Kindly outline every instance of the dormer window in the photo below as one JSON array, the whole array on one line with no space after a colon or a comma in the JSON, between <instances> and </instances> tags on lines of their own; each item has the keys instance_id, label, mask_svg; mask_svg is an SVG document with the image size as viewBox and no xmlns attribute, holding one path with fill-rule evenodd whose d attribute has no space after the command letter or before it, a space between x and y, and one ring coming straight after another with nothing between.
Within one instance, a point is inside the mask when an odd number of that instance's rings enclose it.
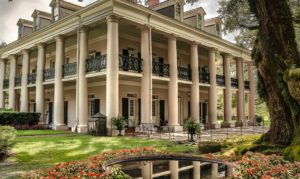
<instances>
[{"instance_id":1,"label":"dormer window","mask_svg":"<svg viewBox=\"0 0 300 179\"><path fill-rule=\"evenodd\" d=\"M175 19L180 20L181 22L182 11L182 7L180 3L176 3L175 8Z\"/></svg>"},{"instance_id":2,"label":"dormer window","mask_svg":"<svg viewBox=\"0 0 300 179\"><path fill-rule=\"evenodd\" d=\"M197 28L202 29L203 22L203 18L201 14L198 14L198 17Z\"/></svg>"},{"instance_id":3,"label":"dormer window","mask_svg":"<svg viewBox=\"0 0 300 179\"><path fill-rule=\"evenodd\" d=\"M55 20L56 22L59 18L59 10L58 6L55 5L53 9L54 22Z\"/></svg>"}]
</instances>

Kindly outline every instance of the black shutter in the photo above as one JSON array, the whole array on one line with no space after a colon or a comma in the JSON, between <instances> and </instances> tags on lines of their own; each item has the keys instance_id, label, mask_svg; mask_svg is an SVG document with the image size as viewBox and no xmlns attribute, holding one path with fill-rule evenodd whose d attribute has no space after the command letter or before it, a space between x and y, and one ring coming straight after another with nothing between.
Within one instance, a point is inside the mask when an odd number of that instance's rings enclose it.
<instances>
[{"instance_id":1,"label":"black shutter","mask_svg":"<svg viewBox=\"0 0 300 179\"><path fill-rule=\"evenodd\" d=\"M64 124L66 124L67 126L68 122L68 101L65 101L64 104Z\"/></svg>"},{"instance_id":2,"label":"black shutter","mask_svg":"<svg viewBox=\"0 0 300 179\"><path fill-rule=\"evenodd\" d=\"M164 100L160 100L159 104L160 102L160 126L162 126L166 125L165 120L165 101Z\"/></svg>"},{"instance_id":3,"label":"black shutter","mask_svg":"<svg viewBox=\"0 0 300 179\"><path fill-rule=\"evenodd\" d=\"M191 104L189 100L188 105L188 115L190 118L191 114Z\"/></svg>"},{"instance_id":4,"label":"black shutter","mask_svg":"<svg viewBox=\"0 0 300 179\"><path fill-rule=\"evenodd\" d=\"M36 112L36 103L34 103L33 106L34 110L33 108L33 112ZM42 114L41 113L41 115L42 115Z\"/></svg>"},{"instance_id":5,"label":"black shutter","mask_svg":"<svg viewBox=\"0 0 300 179\"><path fill-rule=\"evenodd\" d=\"M208 123L207 122L206 120L207 112L207 103L203 103L203 109L202 107L203 113L203 115L202 115L204 119L204 124Z\"/></svg>"},{"instance_id":6,"label":"black shutter","mask_svg":"<svg viewBox=\"0 0 300 179\"><path fill-rule=\"evenodd\" d=\"M201 105L202 103L200 101L199 106L199 119L200 123L203 123L202 119L201 115L202 117L201 110Z\"/></svg>"},{"instance_id":7,"label":"black shutter","mask_svg":"<svg viewBox=\"0 0 300 179\"><path fill-rule=\"evenodd\" d=\"M53 102L49 102L49 110L48 108L49 112L48 110L49 114L49 119L48 117L49 124L52 124L53 120Z\"/></svg>"},{"instance_id":8,"label":"black shutter","mask_svg":"<svg viewBox=\"0 0 300 179\"><path fill-rule=\"evenodd\" d=\"M141 122L141 99L138 99L138 123L140 126Z\"/></svg>"},{"instance_id":9,"label":"black shutter","mask_svg":"<svg viewBox=\"0 0 300 179\"><path fill-rule=\"evenodd\" d=\"M95 99L94 102L94 114L92 115L99 113L100 111L100 99Z\"/></svg>"},{"instance_id":10,"label":"black shutter","mask_svg":"<svg viewBox=\"0 0 300 179\"><path fill-rule=\"evenodd\" d=\"M126 118L127 120L129 116L128 111L128 106L129 108L128 103L128 98L122 98L122 116Z\"/></svg>"},{"instance_id":11,"label":"black shutter","mask_svg":"<svg viewBox=\"0 0 300 179\"><path fill-rule=\"evenodd\" d=\"M142 53L138 52L138 58L141 58L141 54Z\"/></svg>"},{"instance_id":12,"label":"black shutter","mask_svg":"<svg viewBox=\"0 0 300 179\"><path fill-rule=\"evenodd\" d=\"M129 56L129 51L127 49L123 49L122 51L122 55L127 56Z\"/></svg>"}]
</instances>

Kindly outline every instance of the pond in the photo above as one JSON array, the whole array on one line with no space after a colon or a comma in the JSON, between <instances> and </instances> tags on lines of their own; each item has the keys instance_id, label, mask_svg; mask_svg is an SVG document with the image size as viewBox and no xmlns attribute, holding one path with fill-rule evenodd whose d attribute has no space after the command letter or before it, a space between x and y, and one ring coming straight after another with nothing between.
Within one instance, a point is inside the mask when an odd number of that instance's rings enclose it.
<instances>
[{"instance_id":1,"label":"pond","mask_svg":"<svg viewBox=\"0 0 300 179\"><path fill-rule=\"evenodd\" d=\"M135 179L153 179L151 178L160 179L197 179L204 178L202 179L221 178L225 178L230 175L232 171L232 167L230 164L215 160L206 159L193 156L183 155L154 155L156 156L138 157L117 159L109 162L105 164L104 169L109 170L111 166L116 165L116 164L120 165L123 171L130 176Z\"/></svg>"}]
</instances>

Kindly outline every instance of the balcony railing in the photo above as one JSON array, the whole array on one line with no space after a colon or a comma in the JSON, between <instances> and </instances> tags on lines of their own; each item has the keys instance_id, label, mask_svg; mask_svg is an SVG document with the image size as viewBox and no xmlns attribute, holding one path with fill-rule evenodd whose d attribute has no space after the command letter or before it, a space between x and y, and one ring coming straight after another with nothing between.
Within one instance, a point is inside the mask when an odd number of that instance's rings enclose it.
<instances>
[{"instance_id":1,"label":"balcony railing","mask_svg":"<svg viewBox=\"0 0 300 179\"><path fill-rule=\"evenodd\" d=\"M21 86L21 82L22 78L21 76L16 76L15 79L15 87L17 87Z\"/></svg>"},{"instance_id":2,"label":"balcony railing","mask_svg":"<svg viewBox=\"0 0 300 179\"><path fill-rule=\"evenodd\" d=\"M55 75L55 69L53 68L48 68L50 69L45 69L44 72L43 77L44 81L52 79L54 79Z\"/></svg>"},{"instance_id":3,"label":"balcony railing","mask_svg":"<svg viewBox=\"0 0 300 179\"><path fill-rule=\"evenodd\" d=\"M207 72L201 72L200 71L199 76L200 83L204 83L209 84L210 82L210 76L208 75L211 75Z\"/></svg>"},{"instance_id":4,"label":"balcony railing","mask_svg":"<svg viewBox=\"0 0 300 179\"><path fill-rule=\"evenodd\" d=\"M234 78L231 78L231 86L234 88L238 88L238 79Z\"/></svg>"},{"instance_id":5,"label":"balcony railing","mask_svg":"<svg viewBox=\"0 0 300 179\"><path fill-rule=\"evenodd\" d=\"M152 72L152 73L156 75L168 77L169 75L169 64L166 64L158 62L153 62L152 67L153 65Z\"/></svg>"},{"instance_id":6,"label":"balcony railing","mask_svg":"<svg viewBox=\"0 0 300 179\"><path fill-rule=\"evenodd\" d=\"M225 86L225 80L224 76L220 75L216 75L216 81L217 85L221 86Z\"/></svg>"},{"instance_id":7,"label":"balcony railing","mask_svg":"<svg viewBox=\"0 0 300 179\"><path fill-rule=\"evenodd\" d=\"M189 68L182 67L178 67L178 78L185 80L191 81L192 80L191 69Z\"/></svg>"},{"instance_id":8,"label":"balcony railing","mask_svg":"<svg viewBox=\"0 0 300 179\"><path fill-rule=\"evenodd\" d=\"M64 64L63 67L63 75L64 77L69 76L76 75L77 71L77 63L75 62L76 63Z\"/></svg>"},{"instance_id":9,"label":"balcony railing","mask_svg":"<svg viewBox=\"0 0 300 179\"><path fill-rule=\"evenodd\" d=\"M5 79L3 82L3 88L5 89L9 88L9 79Z\"/></svg>"},{"instance_id":10,"label":"balcony railing","mask_svg":"<svg viewBox=\"0 0 300 179\"><path fill-rule=\"evenodd\" d=\"M86 71L89 72L96 71L100 71L106 68L106 55L102 55L95 58L89 59L87 59L86 64Z\"/></svg>"},{"instance_id":11,"label":"balcony railing","mask_svg":"<svg viewBox=\"0 0 300 179\"><path fill-rule=\"evenodd\" d=\"M38 74L34 73L30 73L28 76L28 84L35 84L36 82L36 75Z\"/></svg>"},{"instance_id":12,"label":"balcony railing","mask_svg":"<svg viewBox=\"0 0 300 179\"><path fill-rule=\"evenodd\" d=\"M250 88L250 82L248 81L244 81L244 88L247 90L251 89Z\"/></svg>"},{"instance_id":13,"label":"balcony railing","mask_svg":"<svg viewBox=\"0 0 300 179\"><path fill-rule=\"evenodd\" d=\"M119 55L119 68L124 71L133 71L139 73L143 72L142 71L142 59L135 57L127 56L123 55Z\"/></svg>"}]
</instances>

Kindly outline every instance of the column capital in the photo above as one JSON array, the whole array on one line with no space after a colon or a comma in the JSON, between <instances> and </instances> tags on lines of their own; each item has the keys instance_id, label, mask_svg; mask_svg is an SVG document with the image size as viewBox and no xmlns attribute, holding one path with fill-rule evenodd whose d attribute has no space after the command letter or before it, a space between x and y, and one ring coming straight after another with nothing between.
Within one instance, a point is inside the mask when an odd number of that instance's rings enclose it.
<instances>
[{"instance_id":1,"label":"column capital","mask_svg":"<svg viewBox=\"0 0 300 179\"><path fill-rule=\"evenodd\" d=\"M218 51L218 49L214 47L209 47L208 50L210 53L214 53Z\"/></svg>"},{"instance_id":2,"label":"column capital","mask_svg":"<svg viewBox=\"0 0 300 179\"><path fill-rule=\"evenodd\" d=\"M136 26L137 29L141 31L150 31L151 30L151 26L149 25L145 25L147 24L143 25L140 25Z\"/></svg>"},{"instance_id":3,"label":"column capital","mask_svg":"<svg viewBox=\"0 0 300 179\"><path fill-rule=\"evenodd\" d=\"M14 55L10 55L8 56L9 60L14 59L16 59L16 55L12 54Z\"/></svg>"},{"instance_id":4,"label":"column capital","mask_svg":"<svg viewBox=\"0 0 300 179\"><path fill-rule=\"evenodd\" d=\"M29 50L28 49L24 49L20 51L22 52L21 53L24 55L29 55Z\"/></svg>"},{"instance_id":5,"label":"column capital","mask_svg":"<svg viewBox=\"0 0 300 179\"><path fill-rule=\"evenodd\" d=\"M66 38L62 35L57 35L55 38L56 41L62 41Z\"/></svg>"},{"instance_id":6,"label":"column capital","mask_svg":"<svg viewBox=\"0 0 300 179\"><path fill-rule=\"evenodd\" d=\"M244 58L240 57L235 57L234 59L237 61L244 61Z\"/></svg>"},{"instance_id":7,"label":"column capital","mask_svg":"<svg viewBox=\"0 0 300 179\"><path fill-rule=\"evenodd\" d=\"M45 48L46 46L46 44L44 43L38 43L36 46L39 48Z\"/></svg>"},{"instance_id":8,"label":"column capital","mask_svg":"<svg viewBox=\"0 0 300 179\"><path fill-rule=\"evenodd\" d=\"M81 26L79 29L79 33L85 33L89 30L88 26Z\"/></svg>"},{"instance_id":9,"label":"column capital","mask_svg":"<svg viewBox=\"0 0 300 179\"><path fill-rule=\"evenodd\" d=\"M223 52L220 54L224 57L222 58L233 58L233 57L230 53L224 52Z\"/></svg>"},{"instance_id":10,"label":"column capital","mask_svg":"<svg viewBox=\"0 0 300 179\"><path fill-rule=\"evenodd\" d=\"M119 18L119 17L115 15L111 15L107 17L106 18L107 22L118 22Z\"/></svg>"},{"instance_id":11,"label":"column capital","mask_svg":"<svg viewBox=\"0 0 300 179\"><path fill-rule=\"evenodd\" d=\"M200 44L198 43L199 42L194 41L190 42L190 45L193 46L198 46Z\"/></svg>"},{"instance_id":12,"label":"column capital","mask_svg":"<svg viewBox=\"0 0 300 179\"><path fill-rule=\"evenodd\" d=\"M167 38L171 40L176 40L177 38L178 37L174 34L170 34L166 35Z\"/></svg>"}]
</instances>

